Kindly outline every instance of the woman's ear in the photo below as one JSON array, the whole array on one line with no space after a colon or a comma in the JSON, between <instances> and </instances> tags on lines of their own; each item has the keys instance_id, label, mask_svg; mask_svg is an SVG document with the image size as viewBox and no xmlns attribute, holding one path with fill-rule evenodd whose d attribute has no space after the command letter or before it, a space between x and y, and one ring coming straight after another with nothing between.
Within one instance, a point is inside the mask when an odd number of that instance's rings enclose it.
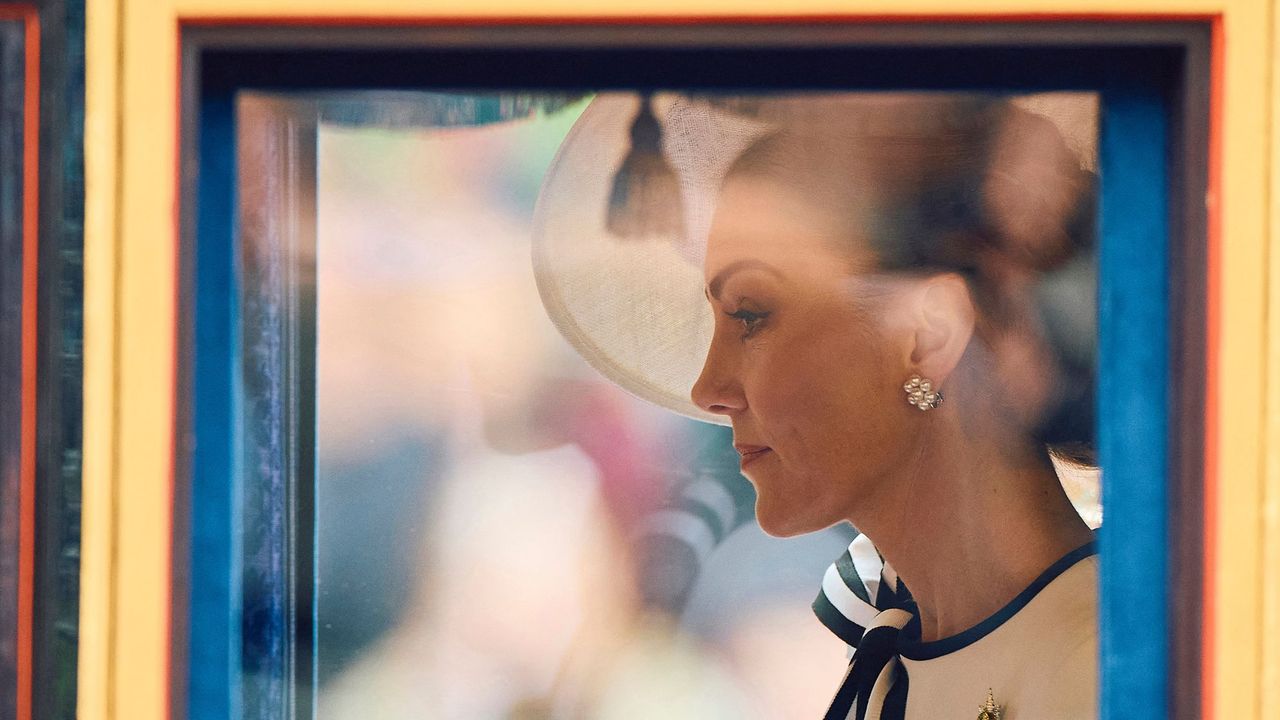
<instances>
[{"instance_id":1,"label":"woman's ear","mask_svg":"<svg viewBox=\"0 0 1280 720\"><path fill-rule=\"evenodd\" d=\"M974 333L976 312L967 282L959 275L952 272L928 277L912 292L911 301L914 342L909 361L916 372L938 384L943 383L960 361Z\"/></svg>"}]
</instances>

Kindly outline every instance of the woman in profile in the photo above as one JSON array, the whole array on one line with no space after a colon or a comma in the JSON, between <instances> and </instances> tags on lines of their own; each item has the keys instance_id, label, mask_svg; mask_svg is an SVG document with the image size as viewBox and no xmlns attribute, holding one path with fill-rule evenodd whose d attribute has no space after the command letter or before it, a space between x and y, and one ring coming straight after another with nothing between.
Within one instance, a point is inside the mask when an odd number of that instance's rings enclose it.
<instances>
[{"instance_id":1,"label":"woman in profile","mask_svg":"<svg viewBox=\"0 0 1280 720\"><path fill-rule=\"evenodd\" d=\"M1067 446L1076 460L1091 436L1091 341L1072 325L1093 314L1089 290L1071 291L1090 268L1093 180L1052 121L1003 98L907 93L764 99L730 111L707 101L678 101L658 126L645 100L631 125L630 151L609 193L608 239L592 242L574 216L594 201L564 199L576 164L608 155L574 150L602 142L605 115L589 110L564 146L544 189L534 260L551 317L591 363L628 390L688 415L731 425L742 472L757 489L756 516L765 532L787 537L850 521L862 534L828 572L814 607L823 623L856 650L826 717L838 719L979 717L1018 720L1096 717L1097 564L1091 530L1072 507L1055 470L1052 453Z\"/></svg>"}]
</instances>

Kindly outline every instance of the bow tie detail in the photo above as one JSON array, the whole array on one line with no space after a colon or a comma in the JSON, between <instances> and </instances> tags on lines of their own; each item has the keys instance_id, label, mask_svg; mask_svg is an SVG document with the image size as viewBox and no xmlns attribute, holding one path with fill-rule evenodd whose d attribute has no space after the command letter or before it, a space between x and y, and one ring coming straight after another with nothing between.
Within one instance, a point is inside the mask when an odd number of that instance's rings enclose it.
<instances>
[{"instance_id":1,"label":"bow tie detail","mask_svg":"<svg viewBox=\"0 0 1280 720\"><path fill-rule=\"evenodd\" d=\"M893 570L880 556L867 537L860 534L850 545L848 550L828 568L813 608L820 621L855 650L846 676L825 716L825 720L900 720L904 717L908 680L905 670L897 655L898 640L903 628L912 620L914 604Z\"/></svg>"},{"instance_id":2,"label":"bow tie detail","mask_svg":"<svg viewBox=\"0 0 1280 720\"><path fill-rule=\"evenodd\" d=\"M908 684L908 677L898 657L896 649L900 632L913 616L904 609L887 609L876 615L862 637L845 678L823 720L900 720L904 719Z\"/></svg>"}]
</instances>

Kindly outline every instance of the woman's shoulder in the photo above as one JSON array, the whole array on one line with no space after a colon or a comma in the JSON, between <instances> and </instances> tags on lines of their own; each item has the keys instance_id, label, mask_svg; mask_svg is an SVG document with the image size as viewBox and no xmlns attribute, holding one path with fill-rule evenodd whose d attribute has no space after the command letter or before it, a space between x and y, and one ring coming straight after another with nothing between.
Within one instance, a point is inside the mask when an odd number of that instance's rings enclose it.
<instances>
[{"instance_id":1,"label":"woman's shoulder","mask_svg":"<svg viewBox=\"0 0 1280 720\"><path fill-rule=\"evenodd\" d=\"M1046 655L1052 657L1066 645L1072 645L1078 640L1093 640L1096 636L1097 612L1097 559L1090 545L1067 555L998 611L977 625L949 638L925 643L904 643L902 655L912 660L930 660L966 650L983 654L1002 654L1014 649L1022 656Z\"/></svg>"},{"instance_id":2,"label":"woman's shoulder","mask_svg":"<svg viewBox=\"0 0 1280 720\"><path fill-rule=\"evenodd\" d=\"M1039 667L1047 669L1055 666L1060 670L1070 663L1088 659L1096 665L1098 598L1098 562L1096 554L1080 559L1043 587L1014 612L997 632L1001 645L1021 649L1021 654L1036 658Z\"/></svg>"},{"instance_id":3,"label":"woman's shoulder","mask_svg":"<svg viewBox=\"0 0 1280 720\"><path fill-rule=\"evenodd\" d=\"M1091 631L1086 635L1096 638L1096 626L1098 599L1098 556L1090 555L1078 560L1051 582L1047 583L1035 596L1029 600L1023 610L1032 621L1051 623L1066 628L1088 627Z\"/></svg>"},{"instance_id":4,"label":"woman's shoulder","mask_svg":"<svg viewBox=\"0 0 1280 720\"><path fill-rule=\"evenodd\" d=\"M1043 659L1035 671L1026 674L1020 694L1023 699L1020 714L1008 718L1058 718L1064 720L1090 720L1098 716L1098 686L1097 597L1095 580L1090 594L1074 599L1064 607L1061 627L1051 632L1050 637L1056 639L1056 647L1047 647L1041 655ZM1089 570L1096 579L1096 560L1091 560L1090 566L1082 567L1081 576Z\"/></svg>"},{"instance_id":5,"label":"woman's shoulder","mask_svg":"<svg viewBox=\"0 0 1280 720\"><path fill-rule=\"evenodd\" d=\"M1098 558L1091 546L1078 551L1055 572L1052 567L1044 576L1012 603L1004 628L1028 645L1044 645L1061 651L1078 643L1096 643L1098 596Z\"/></svg>"},{"instance_id":6,"label":"woman's shoulder","mask_svg":"<svg viewBox=\"0 0 1280 720\"><path fill-rule=\"evenodd\" d=\"M1097 716L1097 558L1092 554L1077 558L1038 588L1028 588L1028 593L978 627L948 643L921 645L902 656L911 682L908 719L936 717L980 703L990 688L997 704L1004 708L1003 720L1036 720L1042 718L1089 720Z\"/></svg>"},{"instance_id":7,"label":"woman's shoulder","mask_svg":"<svg viewBox=\"0 0 1280 720\"><path fill-rule=\"evenodd\" d=\"M1017 683L1010 693L1011 711L1004 716L1009 720L1030 720L1038 718L1053 718L1061 720L1090 720L1097 717L1097 682L1098 644L1097 621L1098 595L1098 561L1096 555L1082 559L1047 586L1008 624L1012 631L1008 647L1020 657L1022 668L1016 673Z\"/></svg>"}]
</instances>

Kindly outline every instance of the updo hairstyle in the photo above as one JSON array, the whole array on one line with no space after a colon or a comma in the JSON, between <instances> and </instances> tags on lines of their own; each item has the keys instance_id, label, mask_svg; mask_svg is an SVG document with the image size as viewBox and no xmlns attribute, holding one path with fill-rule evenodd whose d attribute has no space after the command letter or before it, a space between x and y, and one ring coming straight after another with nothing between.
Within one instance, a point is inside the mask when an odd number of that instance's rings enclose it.
<instances>
[{"instance_id":1,"label":"updo hairstyle","mask_svg":"<svg viewBox=\"0 0 1280 720\"><path fill-rule=\"evenodd\" d=\"M872 253L876 272L913 274L956 273L965 279L978 313L976 336L998 358L1010 343L1025 345L1007 356L1048 358L1047 368L1001 368L999 372L1034 373L1044 395L1026 420L1027 432L1059 456L1084 465L1093 463L1095 348L1095 239L1096 177L1064 139L1056 123L1009 100L987 96L908 94L778 104L769 110L773 130L739 156L725 178L751 174L803 190L808 200L837 219L845 233L836 252ZM1003 377L1009 393L1021 392L1019 378Z\"/></svg>"}]
</instances>

